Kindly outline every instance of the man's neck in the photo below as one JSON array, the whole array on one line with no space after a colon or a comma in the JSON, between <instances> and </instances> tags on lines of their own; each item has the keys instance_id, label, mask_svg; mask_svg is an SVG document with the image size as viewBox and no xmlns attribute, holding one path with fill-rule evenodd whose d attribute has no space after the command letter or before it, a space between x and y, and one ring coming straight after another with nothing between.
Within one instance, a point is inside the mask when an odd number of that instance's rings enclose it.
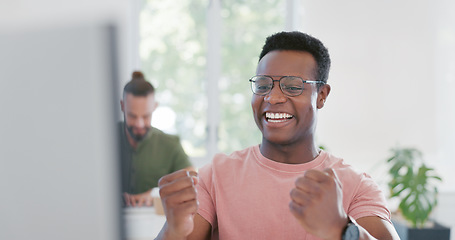
<instances>
[{"instance_id":1,"label":"man's neck","mask_svg":"<svg viewBox=\"0 0 455 240\"><path fill-rule=\"evenodd\" d=\"M277 162L289 164L300 164L309 162L315 159L319 154L320 150L315 147L314 141L308 141L307 143L281 144L276 144L263 139L260 149L262 155L268 158Z\"/></svg>"}]
</instances>

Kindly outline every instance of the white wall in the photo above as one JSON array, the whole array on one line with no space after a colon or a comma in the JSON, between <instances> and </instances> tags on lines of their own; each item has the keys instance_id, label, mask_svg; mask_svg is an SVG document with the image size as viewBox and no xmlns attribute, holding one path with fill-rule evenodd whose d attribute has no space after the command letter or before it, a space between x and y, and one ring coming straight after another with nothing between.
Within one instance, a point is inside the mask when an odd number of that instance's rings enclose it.
<instances>
[{"instance_id":1,"label":"white wall","mask_svg":"<svg viewBox=\"0 0 455 240\"><path fill-rule=\"evenodd\" d=\"M320 111L317 140L328 147L334 154L344 158L358 169L369 172L386 189L385 159L389 156L389 149L398 146L419 148L423 152L427 165L434 167L443 178L444 182L440 186L441 196L440 203L446 203L455 190L455 178L453 172L455 168L455 17L455 2L450 0L436 1L424 0L414 1L410 0L400 1L389 0L383 1L360 0L338 1L328 1L304 0L303 30L322 40L329 49L332 59L332 68L329 80L332 90L325 107ZM450 226L455 226L453 215L449 216L444 214L451 211L447 204L440 206L435 216Z\"/></svg>"},{"instance_id":2,"label":"white wall","mask_svg":"<svg viewBox=\"0 0 455 240\"><path fill-rule=\"evenodd\" d=\"M429 165L437 167L439 172L444 175L445 181L444 188L455 190L455 179L445 171L448 166L455 167L455 154L452 147L454 142L455 103L454 99L455 23L453 15L455 4L451 1L331 1L309 1L304 1L304 30L322 40L329 49L332 57L332 68L329 81L333 89L325 108L320 111L318 131L318 141L325 145L334 153L345 158L359 168L369 171L376 162L384 161L389 155L388 150L398 145L416 147L422 150Z\"/></svg>"}]
</instances>

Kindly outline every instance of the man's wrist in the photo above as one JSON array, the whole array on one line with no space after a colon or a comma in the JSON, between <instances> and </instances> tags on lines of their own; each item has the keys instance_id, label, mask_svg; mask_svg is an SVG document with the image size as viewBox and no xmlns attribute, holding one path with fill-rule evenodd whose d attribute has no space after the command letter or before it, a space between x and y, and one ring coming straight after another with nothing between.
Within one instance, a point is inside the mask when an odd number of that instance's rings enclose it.
<instances>
[{"instance_id":1,"label":"man's wrist","mask_svg":"<svg viewBox=\"0 0 455 240\"><path fill-rule=\"evenodd\" d=\"M164 235L164 236L163 240L186 240L186 237L175 236L175 235L170 232L166 231Z\"/></svg>"},{"instance_id":2,"label":"man's wrist","mask_svg":"<svg viewBox=\"0 0 455 240\"><path fill-rule=\"evenodd\" d=\"M326 229L329 230L323 233L325 233L325 237L320 237L326 240L340 240L349 221L349 217L347 215L346 218L343 219L339 221L335 224L334 223L330 229Z\"/></svg>"},{"instance_id":3,"label":"man's wrist","mask_svg":"<svg viewBox=\"0 0 455 240\"><path fill-rule=\"evenodd\" d=\"M163 225L163 227L161 231L155 240L186 240L186 237L182 236L176 236L174 232L172 230L168 228L168 224L166 220L164 227Z\"/></svg>"}]
</instances>

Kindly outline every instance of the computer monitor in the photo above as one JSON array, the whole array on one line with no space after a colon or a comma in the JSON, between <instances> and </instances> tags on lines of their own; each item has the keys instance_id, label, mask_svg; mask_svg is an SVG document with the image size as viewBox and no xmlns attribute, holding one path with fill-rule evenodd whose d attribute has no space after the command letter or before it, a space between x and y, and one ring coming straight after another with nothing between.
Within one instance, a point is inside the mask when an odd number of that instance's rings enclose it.
<instances>
[{"instance_id":1,"label":"computer monitor","mask_svg":"<svg viewBox=\"0 0 455 240\"><path fill-rule=\"evenodd\" d=\"M118 81L116 61L117 53L115 26L106 22L92 23L48 27L46 28L0 32L0 107L1 111L0 124L0 239L57 239L73 240L87 239L108 240L122 239L121 202L118 157L115 125L119 107L116 98Z\"/></svg>"}]
</instances>

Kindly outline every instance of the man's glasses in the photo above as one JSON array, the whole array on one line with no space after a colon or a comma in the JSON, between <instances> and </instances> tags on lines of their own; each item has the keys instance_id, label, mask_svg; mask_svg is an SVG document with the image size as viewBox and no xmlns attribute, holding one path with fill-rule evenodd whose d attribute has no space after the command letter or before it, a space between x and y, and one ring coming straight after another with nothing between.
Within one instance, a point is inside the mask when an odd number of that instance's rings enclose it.
<instances>
[{"instance_id":1,"label":"man's glasses","mask_svg":"<svg viewBox=\"0 0 455 240\"><path fill-rule=\"evenodd\" d=\"M278 81L281 90L285 95L290 96L297 96L303 93L304 87L304 83L313 84L323 84L323 81L305 80L299 77L295 76L282 76L277 80L273 80L272 76L262 75L258 75L253 77L249 80L251 84L251 88L254 94L263 96L269 94L273 87L275 81Z\"/></svg>"}]
</instances>

